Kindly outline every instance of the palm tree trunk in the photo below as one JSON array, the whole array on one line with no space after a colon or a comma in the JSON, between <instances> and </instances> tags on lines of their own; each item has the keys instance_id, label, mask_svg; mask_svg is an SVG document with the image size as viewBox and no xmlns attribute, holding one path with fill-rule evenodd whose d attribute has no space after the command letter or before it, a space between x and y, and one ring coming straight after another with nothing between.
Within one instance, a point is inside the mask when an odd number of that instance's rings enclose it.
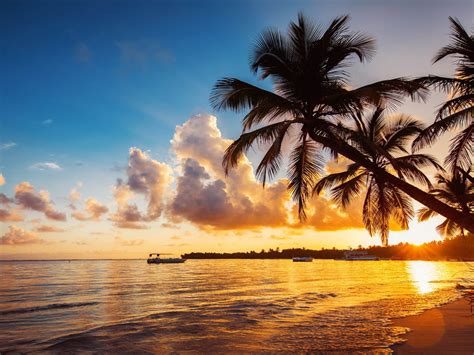
<instances>
[{"instance_id":1,"label":"palm tree trunk","mask_svg":"<svg viewBox=\"0 0 474 355\"><path fill-rule=\"evenodd\" d=\"M403 180L393 175L366 159L364 155L360 153L357 149L343 142L318 135L313 130L309 129L308 132L311 138L315 141L333 149L340 154L353 161L363 166L380 178L385 180L425 206L430 208L439 214L451 220L460 226L474 233L474 217L466 215L454 208L440 201L430 194Z\"/></svg>"}]
</instances>

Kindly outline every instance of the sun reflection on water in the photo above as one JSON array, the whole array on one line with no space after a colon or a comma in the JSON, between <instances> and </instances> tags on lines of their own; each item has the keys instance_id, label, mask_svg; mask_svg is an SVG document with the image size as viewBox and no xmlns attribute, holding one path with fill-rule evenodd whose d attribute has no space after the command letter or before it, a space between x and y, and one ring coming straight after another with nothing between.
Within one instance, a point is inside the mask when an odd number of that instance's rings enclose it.
<instances>
[{"instance_id":1,"label":"sun reflection on water","mask_svg":"<svg viewBox=\"0 0 474 355\"><path fill-rule=\"evenodd\" d=\"M436 290L439 284L432 281L438 281L443 280L445 275L447 271L443 264L434 262L424 261L411 261L407 263L407 270L413 285L417 290L419 294L424 294L432 292Z\"/></svg>"}]
</instances>

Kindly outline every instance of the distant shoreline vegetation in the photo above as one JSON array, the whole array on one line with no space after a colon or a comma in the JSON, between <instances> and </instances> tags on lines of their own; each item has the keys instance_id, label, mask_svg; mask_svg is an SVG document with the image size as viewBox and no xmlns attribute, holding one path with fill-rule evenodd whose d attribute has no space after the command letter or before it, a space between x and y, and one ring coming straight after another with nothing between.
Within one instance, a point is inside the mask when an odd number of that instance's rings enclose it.
<instances>
[{"instance_id":1,"label":"distant shoreline vegetation","mask_svg":"<svg viewBox=\"0 0 474 355\"><path fill-rule=\"evenodd\" d=\"M474 261L474 234L466 236L460 236L450 239L446 239L442 241L434 241L420 245L414 245L407 243L400 243L396 245L384 246L370 246L366 248L358 248L352 250L364 250L373 255L383 258L398 260L446 260L453 259ZM194 252L181 255L186 259L290 259L293 257L310 256L317 259L339 259L343 257L346 250L337 248L314 250L302 248L281 249L277 248L267 250L243 252L226 253L206 252Z\"/></svg>"}]
</instances>

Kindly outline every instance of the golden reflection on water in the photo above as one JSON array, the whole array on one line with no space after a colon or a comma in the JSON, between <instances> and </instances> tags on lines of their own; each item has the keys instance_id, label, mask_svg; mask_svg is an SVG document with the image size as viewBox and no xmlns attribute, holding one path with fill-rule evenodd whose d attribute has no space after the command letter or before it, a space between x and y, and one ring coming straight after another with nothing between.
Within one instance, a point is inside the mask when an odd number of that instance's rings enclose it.
<instances>
[{"instance_id":1,"label":"golden reflection on water","mask_svg":"<svg viewBox=\"0 0 474 355\"><path fill-rule=\"evenodd\" d=\"M72 349L89 352L116 349L126 352L131 344L144 351L181 352L290 352L345 351L355 343L363 349L382 348L398 335L386 326L386 319L408 315L447 301L456 295L453 289L457 278L467 275L464 263L412 261L356 261L316 260L312 263L294 263L290 260L190 260L184 264L149 265L143 260L99 260L87 261L0 262L0 354L5 349L32 351L50 348L54 353Z\"/></svg>"},{"instance_id":2,"label":"golden reflection on water","mask_svg":"<svg viewBox=\"0 0 474 355\"><path fill-rule=\"evenodd\" d=\"M426 294L434 291L439 288L439 284L432 281L446 279L448 272L445 263L422 261L408 261L407 264L407 271L413 285L417 290L418 294Z\"/></svg>"}]
</instances>

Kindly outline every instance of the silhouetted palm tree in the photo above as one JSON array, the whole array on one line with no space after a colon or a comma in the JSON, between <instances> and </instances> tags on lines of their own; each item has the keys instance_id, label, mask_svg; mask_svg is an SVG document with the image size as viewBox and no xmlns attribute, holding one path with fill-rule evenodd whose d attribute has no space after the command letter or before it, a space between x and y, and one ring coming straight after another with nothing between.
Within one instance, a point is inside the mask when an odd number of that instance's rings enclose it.
<instances>
[{"instance_id":1,"label":"silhouetted palm tree","mask_svg":"<svg viewBox=\"0 0 474 355\"><path fill-rule=\"evenodd\" d=\"M422 154L408 154L406 147L423 128L419 122L409 117L401 115L387 123L381 108L377 108L371 115L365 118L360 115L354 117L355 127L346 127L340 123L343 138L360 151L369 160L382 169L395 172L402 180L406 179L424 184L431 187L430 181L420 169L430 165L438 169L441 168L433 157ZM318 195L322 190L331 189L331 199L344 208L357 196L365 190L365 197L363 205L362 215L364 224L371 236L378 234L383 244L388 245L389 223L391 219L395 220L403 229L407 229L409 220L413 217L414 213L411 200L405 193L389 182L375 175L369 170L356 163L348 164L346 171L330 174L319 180L313 189Z\"/></svg>"},{"instance_id":2,"label":"silhouetted palm tree","mask_svg":"<svg viewBox=\"0 0 474 355\"><path fill-rule=\"evenodd\" d=\"M449 94L451 98L442 105L438 111L434 123L425 130L420 135L415 141L414 148L419 149L431 144L444 133L455 128L463 129L452 141L445 163L450 166L452 171L459 167L466 169L471 168L474 140L474 36L468 34L459 21L450 17L452 31L451 35L452 43L440 49L432 61L435 63L449 56L456 58L456 74L454 78L431 76L419 79L418 82L435 87Z\"/></svg>"},{"instance_id":3,"label":"silhouetted palm tree","mask_svg":"<svg viewBox=\"0 0 474 355\"><path fill-rule=\"evenodd\" d=\"M458 168L449 177L439 174L436 175L437 185L429 191L434 196L462 212L468 218L474 216L474 185L470 176L469 173ZM436 227L437 231L442 235L446 237L452 237L460 234L464 234L464 229L459 225L449 219L445 219L441 224ZM420 221L424 221L436 215L436 212L426 207L423 207L418 212L418 218Z\"/></svg>"},{"instance_id":4,"label":"silhouetted palm tree","mask_svg":"<svg viewBox=\"0 0 474 355\"><path fill-rule=\"evenodd\" d=\"M327 149L334 155L341 154L365 167L419 201L444 215L466 225L474 232L474 221L462 221L458 211L437 200L433 196L378 167L355 148L338 138L339 127L335 124L335 118L352 117L354 112L360 112L368 105L395 105L408 95L415 99L424 96L423 84L399 78L377 82L357 89L350 89L348 85L349 73L345 70L354 56L363 62L374 53L374 40L366 35L348 30L348 16L338 17L324 30L311 24L300 14L297 22L291 22L286 36L275 30L265 30L255 45L251 58L251 67L254 73L261 72L261 79L272 78L273 91L266 90L235 78L225 78L216 82L211 95L211 103L216 110L229 109L236 111L249 110L243 120L243 131L240 137L228 147L222 162L226 171L237 165L242 155L254 144L266 144L270 145L256 171L257 175L264 183L276 174L282 164L281 149L283 141L293 129L297 129L296 142L290 155L289 176L289 185L293 198L298 202L300 219L304 220L306 201L325 163L320 151Z\"/></svg>"}]
</instances>

